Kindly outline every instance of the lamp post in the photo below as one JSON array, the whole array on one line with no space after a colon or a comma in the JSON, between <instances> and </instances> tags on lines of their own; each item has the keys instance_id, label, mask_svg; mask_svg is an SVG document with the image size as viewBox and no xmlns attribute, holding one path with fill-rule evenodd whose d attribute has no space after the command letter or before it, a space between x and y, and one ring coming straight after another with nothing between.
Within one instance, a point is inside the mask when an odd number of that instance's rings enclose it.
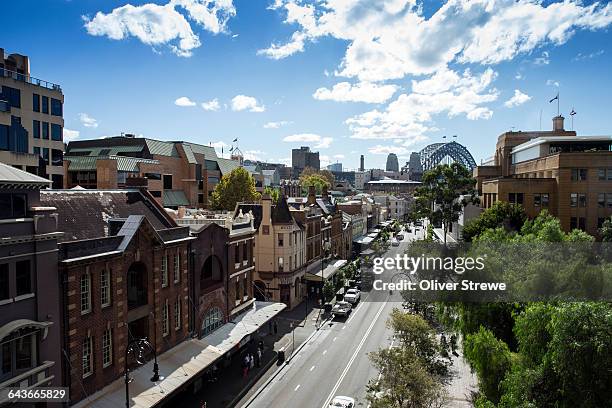
<instances>
[{"instance_id":1,"label":"lamp post","mask_svg":"<svg viewBox=\"0 0 612 408\"><path fill-rule=\"evenodd\" d=\"M323 289L324 285L324 261L326 258L327 251L329 251L331 247L331 243L327 240L326 240L322 242L321 267L321 307L324 307L325 301L325 297Z\"/></svg>"},{"instance_id":2,"label":"lamp post","mask_svg":"<svg viewBox=\"0 0 612 408\"><path fill-rule=\"evenodd\" d=\"M143 365L146 363L145 358L145 354L147 350L152 351L154 355L154 360L153 375L150 380L155 383L160 380L156 351L150 342L145 338L141 338L139 339L134 339L129 342L125 350L124 371L126 400L125 404L126 408L130 408L129 391L129 386L130 380L129 376L128 359L129 354L132 354L135 360L138 365Z\"/></svg>"}]
</instances>

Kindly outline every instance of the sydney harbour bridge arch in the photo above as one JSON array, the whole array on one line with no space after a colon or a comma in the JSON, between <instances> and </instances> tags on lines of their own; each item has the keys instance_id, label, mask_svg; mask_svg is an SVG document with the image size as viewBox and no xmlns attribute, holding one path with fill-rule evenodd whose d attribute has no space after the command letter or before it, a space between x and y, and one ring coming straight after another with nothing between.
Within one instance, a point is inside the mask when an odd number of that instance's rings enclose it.
<instances>
[{"instance_id":1,"label":"sydney harbour bridge arch","mask_svg":"<svg viewBox=\"0 0 612 408\"><path fill-rule=\"evenodd\" d=\"M433 169L439 164L448 156L454 161L460 163L470 170L472 170L476 167L476 163L473 157L466 147L454 141L447 143L435 143L427 146L419 152L420 161L422 167L422 171L427 171Z\"/></svg>"}]
</instances>

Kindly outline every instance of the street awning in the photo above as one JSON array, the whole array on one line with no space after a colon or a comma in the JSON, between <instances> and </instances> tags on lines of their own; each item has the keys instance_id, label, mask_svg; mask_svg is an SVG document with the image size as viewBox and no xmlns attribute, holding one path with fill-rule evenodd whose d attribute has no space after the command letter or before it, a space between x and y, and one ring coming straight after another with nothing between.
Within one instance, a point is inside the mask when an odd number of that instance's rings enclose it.
<instances>
[{"instance_id":1,"label":"street awning","mask_svg":"<svg viewBox=\"0 0 612 408\"><path fill-rule=\"evenodd\" d=\"M372 249L367 249L360 252L360 256L367 256L372 255L376 252Z\"/></svg>"},{"instance_id":2,"label":"street awning","mask_svg":"<svg viewBox=\"0 0 612 408\"><path fill-rule=\"evenodd\" d=\"M153 360L129 373L132 380L129 386L131 407L150 407L160 403L163 399L168 397L175 391L185 385L220 358L235 347L240 345L241 341L256 331L279 313L286 308L285 304L279 303L256 301L251 309L237 317L233 322L227 323L209 335L201 339L192 339L184 341L173 348L161 354L158 358L159 369L162 379L156 383L152 383L150 379L153 372ZM92 407L101 408L113 408L125 406L125 379L121 377L72 407L79 408Z\"/></svg>"},{"instance_id":3,"label":"street awning","mask_svg":"<svg viewBox=\"0 0 612 408\"><path fill-rule=\"evenodd\" d=\"M367 245L371 243L374 239L374 238L367 236L362 236L358 238L354 240L353 239L353 243L364 245Z\"/></svg>"},{"instance_id":4,"label":"street awning","mask_svg":"<svg viewBox=\"0 0 612 408\"><path fill-rule=\"evenodd\" d=\"M314 271L308 272L304 275L306 280L315 281L321 281L323 276L323 280L326 280L333 276L338 270L347 264L347 260L336 260L329 264L323 269L322 274L320 268L318 272Z\"/></svg>"}]
</instances>

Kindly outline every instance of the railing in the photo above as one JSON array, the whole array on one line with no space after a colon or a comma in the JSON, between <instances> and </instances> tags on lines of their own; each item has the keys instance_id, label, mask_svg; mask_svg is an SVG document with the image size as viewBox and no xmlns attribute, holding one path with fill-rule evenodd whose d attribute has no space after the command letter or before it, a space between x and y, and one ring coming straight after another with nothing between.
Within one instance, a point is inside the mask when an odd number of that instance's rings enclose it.
<instances>
[{"instance_id":1,"label":"railing","mask_svg":"<svg viewBox=\"0 0 612 408\"><path fill-rule=\"evenodd\" d=\"M0 390L7 388L17 388L28 389L40 386L46 386L53 380L54 376L48 373L49 369L56 363L52 361L44 361L41 365L7 380L1 383L0 384ZM0 400L0 405L7 401Z\"/></svg>"},{"instance_id":2,"label":"railing","mask_svg":"<svg viewBox=\"0 0 612 408\"><path fill-rule=\"evenodd\" d=\"M23 82L53 90L60 91L61 93L61 89L60 85L40 79L24 74L12 71L0 67L0 76L4 77L11 78L18 81Z\"/></svg>"}]
</instances>

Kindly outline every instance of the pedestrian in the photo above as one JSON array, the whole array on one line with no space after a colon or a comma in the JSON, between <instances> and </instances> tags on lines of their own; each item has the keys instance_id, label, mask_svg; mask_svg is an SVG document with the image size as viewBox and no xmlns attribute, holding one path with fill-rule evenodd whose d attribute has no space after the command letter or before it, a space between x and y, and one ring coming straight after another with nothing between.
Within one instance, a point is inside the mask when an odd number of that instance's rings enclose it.
<instances>
[{"instance_id":1,"label":"pedestrian","mask_svg":"<svg viewBox=\"0 0 612 408\"><path fill-rule=\"evenodd\" d=\"M243 360L243 378L245 378L248 376L249 364L249 360L248 355L245 355L244 359Z\"/></svg>"},{"instance_id":2,"label":"pedestrian","mask_svg":"<svg viewBox=\"0 0 612 408\"><path fill-rule=\"evenodd\" d=\"M275 319L273 326L275 337L278 333L278 325Z\"/></svg>"},{"instance_id":3,"label":"pedestrian","mask_svg":"<svg viewBox=\"0 0 612 408\"><path fill-rule=\"evenodd\" d=\"M253 369L255 365L254 357L251 353L250 356L250 367L251 371Z\"/></svg>"},{"instance_id":4,"label":"pedestrian","mask_svg":"<svg viewBox=\"0 0 612 408\"><path fill-rule=\"evenodd\" d=\"M261 367L262 351L259 347L257 350L257 367Z\"/></svg>"}]
</instances>

